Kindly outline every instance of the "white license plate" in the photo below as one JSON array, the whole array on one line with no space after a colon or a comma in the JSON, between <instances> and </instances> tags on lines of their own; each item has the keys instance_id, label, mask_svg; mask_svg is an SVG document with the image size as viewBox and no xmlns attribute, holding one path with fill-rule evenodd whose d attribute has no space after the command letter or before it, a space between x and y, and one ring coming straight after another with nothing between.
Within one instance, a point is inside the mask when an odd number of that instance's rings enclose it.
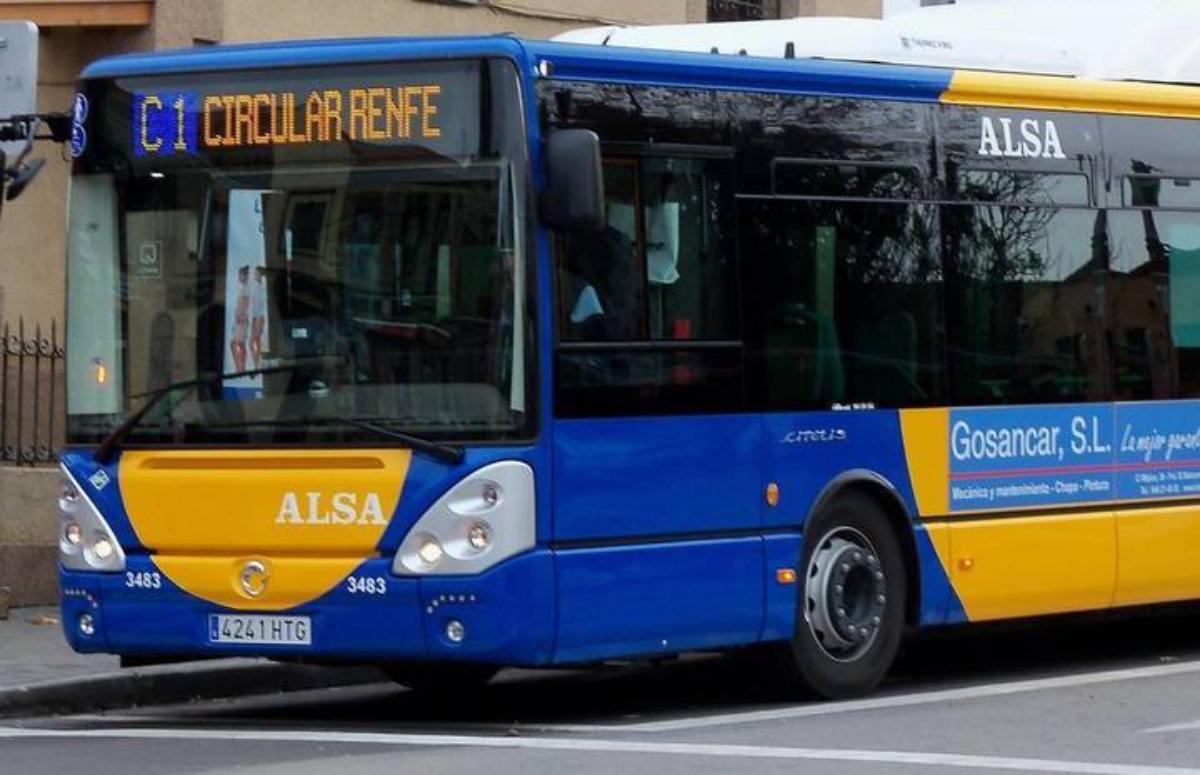
<instances>
[{"instance_id":1,"label":"white license plate","mask_svg":"<svg viewBox=\"0 0 1200 775\"><path fill-rule=\"evenodd\" d=\"M304 645L312 645L312 630L310 617L304 616L234 615L215 614L209 616L209 641L217 643Z\"/></svg>"}]
</instances>

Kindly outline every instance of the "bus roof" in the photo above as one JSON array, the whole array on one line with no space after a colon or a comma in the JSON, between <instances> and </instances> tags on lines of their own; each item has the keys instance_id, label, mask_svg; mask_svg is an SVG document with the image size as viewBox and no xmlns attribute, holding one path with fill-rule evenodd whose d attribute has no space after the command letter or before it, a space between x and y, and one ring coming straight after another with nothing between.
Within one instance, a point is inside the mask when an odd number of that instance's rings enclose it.
<instances>
[{"instance_id":1,"label":"bus roof","mask_svg":"<svg viewBox=\"0 0 1200 775\"><path fill-rule=\"evenodd\" d=\"M511 59L531 74L544 62L552 78L586 81L636 83L646 85L802 93L915 101L1146 115L1200 117L1200 91L1197 87L954 69L949 68L806 58L788 59L605 46L557 41L531 40L502 36L310 40L216 46L123 55L99 60L85 69L82 78L122 77L190 72L246 70L269 67L292 67L390 60L418 60L497 56Z\"/></svg>"},{"instance_id":2,"label":"bus roof","mask_svg":"<svg viewBox=\"0 0 1200 775\"><path fill-rule=\"evenodd\" d=\"M523 42L512 35L487 36L389 37L295 40L259 43L227 44L118 55L102 58L84 69L80 78L104 78L191 72L245 70L276 67L293 67L405 59L420 60L499 56L521 60L525 58Z\"/></svg>"}]
</instances>

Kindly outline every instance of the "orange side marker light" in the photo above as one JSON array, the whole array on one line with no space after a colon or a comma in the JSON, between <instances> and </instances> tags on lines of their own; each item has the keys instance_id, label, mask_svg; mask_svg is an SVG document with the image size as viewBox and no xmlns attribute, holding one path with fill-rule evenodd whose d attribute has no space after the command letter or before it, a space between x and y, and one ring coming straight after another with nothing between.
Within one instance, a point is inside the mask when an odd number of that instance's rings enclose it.
<instances>
[{"instance_id":1,"label":"orange side marker light","mask_svg":"<svg viewBox=\"0 0 1200 775\"><path fill-rule=\"evenodd\" d=\"M773 507L778 505L780 497L780 489L777 483L772 482L767 485L765 495L768 506Z\"/></svg>"},{"instance_id":2,"label":"orange side marker light","mask_svg":"<svg viewBox=\"0 0 1200 775\"><path fill-rule=\"evenodd\" d=\"M781 568L776 570L776 581L782 585L786 585L795 584L797 581L797 573L795 569L789 568Z\"/></svg>"}]
</instances>

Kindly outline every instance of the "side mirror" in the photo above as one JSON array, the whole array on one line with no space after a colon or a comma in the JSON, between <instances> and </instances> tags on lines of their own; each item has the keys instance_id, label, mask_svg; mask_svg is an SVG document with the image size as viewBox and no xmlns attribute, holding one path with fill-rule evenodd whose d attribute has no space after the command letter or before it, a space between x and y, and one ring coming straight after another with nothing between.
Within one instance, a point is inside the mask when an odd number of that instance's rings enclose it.
<instances>
[{"instance_id":1,"label":"side mirror","mask_svg":"<svg viewBox=\"0 0 1200 775\"><path fill-rule=\"evenodd\" d=\"M540 201L541 218L548 227L562 232L577 233L598 232L604 228L605 218L603 179L599 139L594 131L578 129L553 130L545 142L545 161L547 173L547 184Z\"/></svg>"}]
</instances>

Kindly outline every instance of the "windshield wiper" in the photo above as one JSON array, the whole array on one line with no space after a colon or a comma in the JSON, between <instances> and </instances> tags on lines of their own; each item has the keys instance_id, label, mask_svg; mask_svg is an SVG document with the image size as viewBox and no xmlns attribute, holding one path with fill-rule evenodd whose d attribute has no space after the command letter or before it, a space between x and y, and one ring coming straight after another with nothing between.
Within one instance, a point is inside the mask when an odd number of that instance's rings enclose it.
<instances>
[{"instance_id":1,"label":"windshield wiper","mask_svg":"<svg viewBox=\"0 0 1200 775\"><path fill-rule=\"evenodd\" d=\"M465 459L465 452L462 447L433 441L410 433L394 430L367 420L349 417L323 416L324 417L305 418L304 422L322 425L334 425L341 424L365 430L374 434L403 442L415 450L423 453L441 462L451 465L457 465Z\"/></svg>"},{"instance_id":2,"label":"windshield wiper","mask_svg":"<svg viewBox=\"0 0 1200 775\"><path fill-rule=\"evenodd\" d=\"M141 407L126 417L121 424L105 437L98 446L94 455L94 460L103 465L109 463L124 442L150 411L168 395L177 390L237 378L270 374L290 371L312 362L332 359L341 360L341 356L315 356L308 358L298 359L274 366L236 372L208 372L188 379L170 383L149 394L149 397Z\"/></svg>"}]
</instances>

